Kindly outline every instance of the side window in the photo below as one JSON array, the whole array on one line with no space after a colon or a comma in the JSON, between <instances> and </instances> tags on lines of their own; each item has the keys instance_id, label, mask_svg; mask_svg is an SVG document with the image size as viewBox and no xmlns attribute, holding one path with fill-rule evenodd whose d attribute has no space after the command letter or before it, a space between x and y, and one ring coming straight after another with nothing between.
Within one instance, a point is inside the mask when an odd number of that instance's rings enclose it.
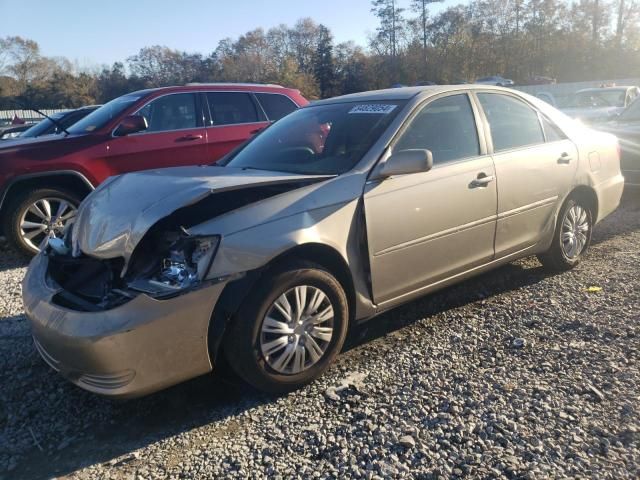
<instances>
[{"instance_id":1,"label":"side window","mask_svg":"<svg viewBox=\"0 0 640 480\"><path fill-rule=\"evenodd\" d=\"M427 105L415 116L394 147L394 151L398 151L410 149L426 149L432 151L434 164L448 162L479 155L479 143L475 119L468 96L464 94L457 94L434 100Z\"/></svg>"},{"instance_id":2,"label":"side window","mask_svg":"<svg viewBox=\"0 0 640 480\"><path fill-rule=\"evenodd\" d=\"M268 117L270 121L275 121L287 115L298 108L294 102L285 95L277 94L257 93L255 94Z\"/></svg>"},{"instance_id":3,"label":"side window","mask_svg":"<svg viewBox=\"0 0 640 480\"><path fill-rule=\"evenodd\" d=\"M487 93L478 93L478 97L489 123L493 141L494 151L500 151L537 144L544 143L544 136L537 112L523 102L513 97L501 94Z\"/></svg>"},{"instance_id":4,"label":"side window","mask_svg":"<svg viewBox=\"0 0 640 480\"><path fill-rule=\"evenodd\" d=\"M548 142L553 142L563 140L567 138L561 130L552 122L545 117L541 115L542 122L547 143Z\"/></svg>"},{"instance_id":5,"label":"side window","mask_svg":"<svg viewBox=\"0 0 640 480\"><path fill-rule=\"evenodd\" d=\"M260 121L256 107L249 93L235 92L210 92L206 94L207 96L211 116L212 125L226 125L247 123L251 123Z\"/></svg>"},{"instance_id":6,"label":"side window","mask_svg":"<svg viewBox=\"0 0 640 480\"><path fill-rule=\"evenodd\" d=\"M147 120L149 127L145 132L158 132L185 129L194 128L197 126L196 115L195 96L189 92L184 94L171 94L160 97L152 101L139 110L138 114L143 115Z\"/></svg>"}]
</instances>

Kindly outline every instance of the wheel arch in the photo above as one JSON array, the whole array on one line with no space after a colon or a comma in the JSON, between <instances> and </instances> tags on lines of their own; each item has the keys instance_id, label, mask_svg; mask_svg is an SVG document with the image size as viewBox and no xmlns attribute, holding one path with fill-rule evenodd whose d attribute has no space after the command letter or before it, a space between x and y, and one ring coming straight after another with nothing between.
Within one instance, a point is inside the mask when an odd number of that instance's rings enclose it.
<instances>
[{"instance_id":1,"label":"wheel arch","mask_svg":"<svg viewBox=\"0 0 640 480\"><path fill-rule=\"evenodd\" d=\"M0 216L4 217L7 205L13 197L26 189L41 188L64 188L78 193L83 197L87 195L95 188L86 176L79 172L72 170L65 170L54 172L47 172L23 175L13 178L5 189L0 200Z\"/></svg>"},{"instance_id":2,"label":"wheel arch","mask_svg":"<svg viewBox=\"0 0 640 480\"><path fill-rule=\"evenodd\" d=\"M349 309L349 322L351 326L354 322L356 298L355 287L351 272L345 259L337 250L327 245L319 243L305 243L293 247L281 253L261 268L247 273L242 277L229 283L223 291L215 307L209 324L208 341L209 354L213 365L221 359L223 340L229 325L241 304L259 281L266 275L291 262L307 262L321 266L334 276L344 290L346 295Z\"/></svg>"},{"instance_id":3,"label":"wheel arch","mask_svg":"<svg viewBox=\"0 0 640 480\"><path fill-rule=\"evenodd\" d=\"M587 208L589 208L592 218L593 223L595 224L598 217L598 210L599 206L598 197L596 191L591 187L584 185L580 185L573 189L567 197L565 201L569 199L577 199L582 200Z\"/></svg>"}]
</instances>

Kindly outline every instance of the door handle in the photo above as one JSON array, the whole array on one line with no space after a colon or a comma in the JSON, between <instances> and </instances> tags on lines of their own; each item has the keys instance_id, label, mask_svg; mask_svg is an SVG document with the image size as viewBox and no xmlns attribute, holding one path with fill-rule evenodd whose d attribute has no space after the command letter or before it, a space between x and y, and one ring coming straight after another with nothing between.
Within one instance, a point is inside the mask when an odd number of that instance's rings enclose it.
<instances>
[{"instance_id":1,"label":"door handle","mask_svg":"<svg viewBox=\"0 0 640 480\"><path fill-rule=\"evenodd\" d=\"M568 164L572 161L572 157L567 152L563 152L557 161L560 164Z\"/></svg>"},{"instance_id":2,"label":"door handle","mask_svg":"<svg viewBox=\"0 0 640 480\"><path fill-rule=\"evenodd\" d=\"M177 141L191 141L200 140L204 137L202 135L198 134L189 134L191 135L186 135L177 139Z\"/></svg>"},{"instance_id":3,"label":"door handle","mask_svg":"<svg viewBox=\"0 0 640 480\"><path fill-rule=\"evenodd\" d=\"M478 174L477 178L472 181L469 186L471 188L478 188L485 187L490 183L494 181L495 177L492 175L487 175L483 173L479 173L481 174Z\"/></svg>"}]
</instances>

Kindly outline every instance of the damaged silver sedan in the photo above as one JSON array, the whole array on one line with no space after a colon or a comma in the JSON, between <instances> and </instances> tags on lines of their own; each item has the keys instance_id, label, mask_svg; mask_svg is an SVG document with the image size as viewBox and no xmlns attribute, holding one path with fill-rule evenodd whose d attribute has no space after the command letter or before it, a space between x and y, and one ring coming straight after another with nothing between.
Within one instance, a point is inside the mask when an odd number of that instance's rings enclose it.
<instances>
[{"instance_id":1,"label":"damaged silver sedan","mask_svg":"<svg viewBox=\"0 0 640 480\"><path fill-rule=\"evenodd\" d=\"M584 257L594 225L618 207L623 188L617 140L611 135L589 131L538 99L505 89L483 86L403 88L351 95L318 102L278 121L216 166L174 168L128 174L112 178L87 197L63 239L54 239L31 263L23 285L24 303L38 351L48 364L78 386L100 394L122 397L143 395L211 371L222 361L254 387L276 393L298 388L321 375L342 348L348 328L404 302L524 256L538 255L544 265L556 270L570 269Z\"/></svg>"}]
</instances>

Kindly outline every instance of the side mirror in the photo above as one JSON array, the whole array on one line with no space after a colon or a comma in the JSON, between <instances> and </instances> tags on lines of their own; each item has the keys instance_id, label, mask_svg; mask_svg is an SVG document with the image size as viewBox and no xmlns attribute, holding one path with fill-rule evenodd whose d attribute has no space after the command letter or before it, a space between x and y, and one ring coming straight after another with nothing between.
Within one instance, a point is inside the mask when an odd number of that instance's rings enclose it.
<instances>
[{"instance_id":1,"label":"side mirror","mask_svg":"<svg viewBox=\"0 0 640 480\"><path fill-rule=\"evenodd\" d=\"M410 150L403 150L391 155L386 161L380 173L380 177L388 177L396 175L401 175L414 173L427 172L433 167L433 156L431 151L424 149L412 149Z\"/></svg>"},{"instance_id":2,"label":"side mirror","mask_svg":"<svg viewBox=\"0 0 640 480\"><path fill-rule=\"evenodd\" d=\"M141 115L130 115L125 117L115 130L114 133L115 136L124 136L146 130L148 127L148 123L145 117Z\"/></svg>"}]
</instances>

